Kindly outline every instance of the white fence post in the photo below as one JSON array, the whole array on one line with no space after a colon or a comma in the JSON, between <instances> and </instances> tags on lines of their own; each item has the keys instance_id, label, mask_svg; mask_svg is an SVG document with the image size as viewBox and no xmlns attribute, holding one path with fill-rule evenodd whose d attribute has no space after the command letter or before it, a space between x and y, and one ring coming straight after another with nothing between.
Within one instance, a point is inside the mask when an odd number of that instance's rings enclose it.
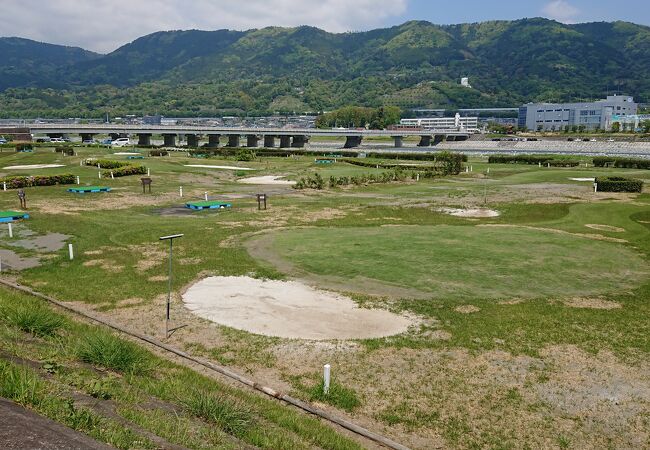
<instances>
[{"instance_id":1,"label":"white fence post","mask_svg":"<svg viewBox=\"0 0 650 450\"><path fill-rule=\"evenodd\" d=\"M324 364L323 379L323 393L327 395L328 393L329 395L330 385L330 374L331 368L330 364L326 364L325 366Z\"/></svg>"}]
</instances>

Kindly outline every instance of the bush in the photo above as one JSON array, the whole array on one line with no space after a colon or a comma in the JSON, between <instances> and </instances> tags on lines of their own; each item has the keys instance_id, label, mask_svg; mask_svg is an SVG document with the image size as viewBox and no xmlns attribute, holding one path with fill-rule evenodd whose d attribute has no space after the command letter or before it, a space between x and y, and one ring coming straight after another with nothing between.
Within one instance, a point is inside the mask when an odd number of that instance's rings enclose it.
<instances>
[{"instance_id":1,"label":"bush","mask_svg":"<svg viewBox=\"0 0 650 450\"><path fill-rule=\"evenodd\" d=\"M31 151L33 151L33 146L32 144L24 143L18 143L20 144L16 144L15 148L16 152Z\"/></svg>"},{"instance_id":2,"label":"bush","mask_svg":"<svg viewBox=\"0 0 650 450\"><path fill-rule=\"evenodd\" d=\"M115 169L126 166L129 166L131 163L123 161L105 160L87 159L83 163L88 166L93 166L97 167L99 164L99 168L104 169Z\"/></svg>"},{"instance_id":3,"label":"bush","mask_svg":"<svg viewBox=\"0 0 650 450\"><path fill-rule=\"evenodd\" d=\"M141 175L147 173L147 169L145 166L141 166L127 165L128 166L123 166L111 171L105 171L103 174L104 177L110 177L111 173L113 174L113 177L119 177L135 175Z\"/></svg>"},{"instance_id":4,"label":"bush","mask_svg":"<svg viewBox=\"0 0 650 450\"><path fill-rule=\"evenodd\" d=\"M126 373L138 375L149 372L152 368L152 359L150 353L133 343L119 338L104 330L98 329L97 330L89 331L77 345L75 353L82 361Z\"/></svg>"},{"instance_id":5,"label":"bush","mask_svg":"<svg viewBox=\"0 0 650 450\"><path fill-rule=\"evenodd\" d=\"M594 157L593 162L596 167L611 167L620 168L643 169L650 169L650 159L636 158L612 157Z\"/></svg>"},{"instance_id":6,"label":"bush","mask_svg":"<svg viewBox=\"0 0 650 450\"><path fill-rule=\"evenodd\" d=\"M155 157L168 156L169 154L169 152L165 150L150 150L149 152L149 156L157 156Z\"/></svg>"},{"instance_id":7,"label":"bush","mask_svg":"<svg viewBox=\"0 0 650 450\"><path fill-rule=\"evenodd\" d=\"M643 188L643 181L636 179L621 177L598 177L595 181L597 185L597 190L600 192L641 192Z\"/></svg>"},{"instance_id":8,"label":"bush","mask_svg":"<svg viewBox=\"0 0 650 450\"><path fill-rule=\"evenodd\" d=\"M235 157L237 161L252 161L256 159L256 152L250 149L239 149L236 154Z\"/></svg>"},{"instance_id":9,"label":"bush","mask_svg":"<svg viewBox=\"0 0 650 450\"><path fill-rule=\"evenodd\" d=\"M420 166L416 169L431 172L438 172L439 175L454 175L460 173L462 166L462 162L467 160L466 155L456 153L444 152L431 155L425 155L429 158L422 160L429 160L435 163L429 166ZM401 164L395 163L374 162L356 159L343 158L341 161L351 164L364 167L383 168L394 169L405 168ZM385 158L386 154L370 154L380 158ZM394 159L395 154L388 154L390 156L384 159ZM411 160L419 158L403 158ZM419 156L417 155L408 155L411 156ZM401 154L400 157L405 155Z\"/></svg>"},{"instance_id":10,"label":"bush","mask_svg":"<svg viewBox=\"0 0 650 450\"><path fill-rule=\"evenodd\" d=\"M12 189L16 189L35 186L67 185L76 183L76 176L72 174L61 174L63 175L41 176L23 176L9 177L2 180L2 182L6 183L7 188Z\"/></svg>"},{"instance_id":11,"label":"bush","mask_svg":"<svg viewBox=\"0 0 650 450\"><path fill-rule=\"evenodd\" d=\"M545 166L549 165L553 167L577 167L580 163L579 161L556 157L552 155L492 155L488 157L488 163L515 164L519 163L526 164L536 165L540 164Z\"/></svg>"},{"instance_id":12,"label":"bush","mask_svg":"<svg viewBox=\"0 0 650 450\"><path fill-rule=\"evenodd\" d=\"M58 146L56 147L55 148L55 152L60 153L67 156L74 156L74 151L72 147L70 146Z\"/></svg>"}]
</instances>

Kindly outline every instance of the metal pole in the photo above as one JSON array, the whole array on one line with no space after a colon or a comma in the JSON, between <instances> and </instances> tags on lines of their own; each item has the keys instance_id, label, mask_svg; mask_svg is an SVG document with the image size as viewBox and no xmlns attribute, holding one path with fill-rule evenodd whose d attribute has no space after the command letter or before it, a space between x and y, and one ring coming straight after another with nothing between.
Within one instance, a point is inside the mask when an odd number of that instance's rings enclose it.
<instances>
[{"instance_id":1,"label":"metal pole","mask_svg":"<svg viewBox=\"0 0 650 450\"><path fill-rule=\"evenodd\" d=\"M169 267L168 282L168 294L166 308L166 338L170 337L169 336L170 308L171 299L172 279L172 266L173 244L173 239L170 239Z\"/></svg>"}]
</instances>

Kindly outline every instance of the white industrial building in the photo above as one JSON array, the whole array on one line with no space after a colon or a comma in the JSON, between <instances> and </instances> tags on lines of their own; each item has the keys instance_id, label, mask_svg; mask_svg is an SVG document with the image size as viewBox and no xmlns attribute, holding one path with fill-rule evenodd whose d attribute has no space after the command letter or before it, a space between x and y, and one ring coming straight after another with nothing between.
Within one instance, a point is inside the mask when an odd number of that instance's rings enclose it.
<instances>
[{"instance_id":1,"label":"white industrial building","mask_svg":"<svg viewBox=\"0 0 650 450\"><path fill-rule=\"evenodd\" d=\"M607 130L611 129L612 120L613 116L621 116L636 115L638 107L631 96L610 95L604 100L599 100L594 102L572 103L529 103L519 108L518 126L533 131L562 131L567 127L582 126L589 131L598 129Z\"/></svg>"},{"instance_id":2,"label":"white industrial building","mask_svg":"<svg viewBox=\"0 0 650 450\"><path fill-rule=\"evenodd\" d=\"M618 123L621 131L640 131L642 126L645 121L650 121L650 114L646 114L640 115L634 114L632 115L613 115L611 119L611 124Z\"/></svg>"},{"instance_id":3,"label":"white industrial building","mask_svg":"<svg viewBox=\"0 0 650 450\"><path fill-rule=\"evenodd\" d=\"M409 119L401 119L400 124L400 128L413 128L425 130L440 131L466 131L472 133L479 133L478 117L462 117L458 114L454 117L415 118Z\"/></svg>"}]
</instances>

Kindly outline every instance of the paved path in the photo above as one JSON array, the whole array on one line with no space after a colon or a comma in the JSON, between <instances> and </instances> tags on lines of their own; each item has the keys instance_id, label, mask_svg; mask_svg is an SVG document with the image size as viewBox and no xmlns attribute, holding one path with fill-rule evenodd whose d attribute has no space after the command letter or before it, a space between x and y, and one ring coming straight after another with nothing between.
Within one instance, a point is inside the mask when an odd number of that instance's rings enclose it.
<instances>
[{"instance_id":1,"label":"paved path","mask_svg":"<svg viewBox=\"0 0 650 450\"><path fill-rule=\"evenodd\" d=\"M107 450L112 448L89 437L33 412L6 399L0 398L0 448L4 450L35 450L40 449L55 450L72 449Z\"/></svg>"}]
</instances>

